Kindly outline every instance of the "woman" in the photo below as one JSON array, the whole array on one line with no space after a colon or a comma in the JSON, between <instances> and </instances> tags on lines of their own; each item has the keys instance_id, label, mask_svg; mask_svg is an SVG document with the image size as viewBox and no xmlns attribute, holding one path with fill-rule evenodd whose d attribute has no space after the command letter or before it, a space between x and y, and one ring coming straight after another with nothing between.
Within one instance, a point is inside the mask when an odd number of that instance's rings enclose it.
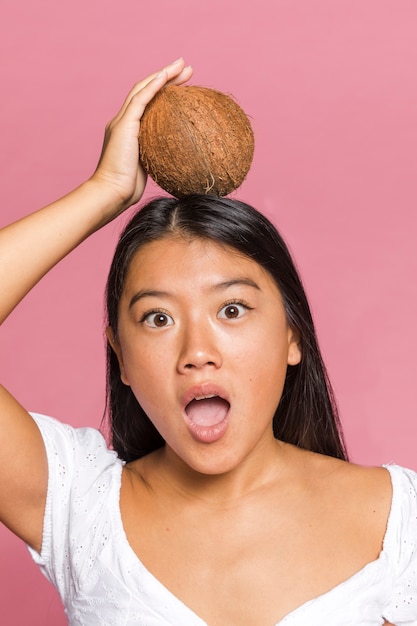
<instances>
[{"instance_id":1,"label":"woman","mask_svg":"<svg viewBox=\"0 0 417 626\"><path fill-rule=\"evenodd\" d=\"M269 222L244 203L195 195L182 200L159 199L142 209L125 228L115 254L107 286L108 322L108 401L114 451L108 450L101 435L92 429L73 429L41 415L30 416L4 389L0 389L0 445L0 519L29 545L32 555L61 593L71 625L122 624L241 625L314 624L416 624L417 620L415 539L417 535L416 475L401 468L366 468L347 463L332 398L303 289L284 243ZM141 198L146 178L138 166L138 128L145 105L168 80L181 84L192 74L181 60L136 85L107 131L102 157L94 176L68 196L0 232L1 319L5 318L25 294L51 267L89 235ZM29 241L38 242L35 259Z\"/></svg>"}]
</instances>

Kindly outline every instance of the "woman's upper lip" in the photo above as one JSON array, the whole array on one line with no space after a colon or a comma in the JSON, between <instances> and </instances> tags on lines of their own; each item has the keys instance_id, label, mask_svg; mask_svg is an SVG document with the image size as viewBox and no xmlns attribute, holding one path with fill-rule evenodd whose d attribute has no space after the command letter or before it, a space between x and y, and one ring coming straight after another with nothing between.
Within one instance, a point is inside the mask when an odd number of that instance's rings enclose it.
<instances>
[{"instance_id":1,"label":"woman's upper lip","mask_svg":"<svg viewBox=\"0 0 417 626\"><path fill-rule=\"evenodd\" d=\"M192 400L202 398L213 396L219 396L230 404L229 396L227 392L224 388L217 384L212 382L206 382L194 385L185 391L181 398L181 405L183 410Z\"/></svg>"}]
</instances>

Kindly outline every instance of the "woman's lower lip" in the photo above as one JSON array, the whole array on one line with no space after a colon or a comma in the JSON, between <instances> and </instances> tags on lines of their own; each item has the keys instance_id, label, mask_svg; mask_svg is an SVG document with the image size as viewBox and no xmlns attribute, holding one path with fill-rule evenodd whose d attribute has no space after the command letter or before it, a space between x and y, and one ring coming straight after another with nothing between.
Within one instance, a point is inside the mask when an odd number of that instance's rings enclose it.
<instances>
[{"instance_id":1,"label":"woman's lower lip","mask_svg":"<svg viewBox=\"0 0 417 626\"><path fill-rule=\"evenodd\" d=\"M185 420L188 428L193 438L202 443L212 443L217 441L222 438L226 431L228 427L229 422L228 415L220 422L210 426L204 426L196 424L190 420L187 419Z\"/></svg>"}]
</instances>

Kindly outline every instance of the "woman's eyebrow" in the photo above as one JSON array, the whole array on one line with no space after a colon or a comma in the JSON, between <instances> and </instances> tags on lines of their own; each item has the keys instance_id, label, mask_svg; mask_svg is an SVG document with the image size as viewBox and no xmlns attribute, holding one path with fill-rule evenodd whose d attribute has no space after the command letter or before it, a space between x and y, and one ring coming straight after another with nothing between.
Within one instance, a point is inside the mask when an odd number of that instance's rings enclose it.
<instances>
[{"instance_id":1,"label":"woman's eyebrow","mask_svg":"<svg viewBox=\"0 0 417 626\"><path fill-rule=\"evenodd\" d=\"M131 299L129 303L129 309L138 301L143 298L150 297L169 297L173 295L168 292L159 290L141 290L135 294Z\"/></svg>"},{"instance_id":2,"label":"woman's eyebrow","mask_svg":"<svg viewBox=\"0 0 417 626\"><path fill-rule=\"evenodd\" d=\"M235 286L243 285L251 287L255 289L260 290L260 288L256 282L249 278L237 278L233 279L227 280L214 284L209 290L215 291L219 291Z\"/></svg>"}]
</instances>

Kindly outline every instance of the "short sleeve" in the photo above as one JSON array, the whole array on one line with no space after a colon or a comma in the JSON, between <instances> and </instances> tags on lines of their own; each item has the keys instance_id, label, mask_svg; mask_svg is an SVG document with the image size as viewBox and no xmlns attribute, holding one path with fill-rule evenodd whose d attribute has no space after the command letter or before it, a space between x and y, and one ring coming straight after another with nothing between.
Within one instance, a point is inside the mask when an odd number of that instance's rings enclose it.
<instances>
[{"instance_id":1,"label":"short sleeve","mask_svg":"<svg viewBox=\"0 0 417 626\"><path fill-rule=\"evenodd\" d=\"M392 593L384 613L384 618L397 626L417 626L417 475L414 471L396 466L388 466L393 484L393 499L390 520L390 526L387 530L386 542L383 549L388 554L391 566L394 572Z\"/></svg>"},{"instance_id":2,"label":"short sleeve","mask_svg":"<svg viewBox=\"0 0 417 626\"><path fill-rule=\"evenodd\" d=\"M98 430L91 428L74 428L42 415L31 414L41 432L46 449L48 461L48 487L43 532L42 550L40 554L29 547L30 553L45 575L58 590L63 599L77 592L84 576L88 576L89 563L93 561L101 545L107 541L109 521L102 513L105 509L108 494L115 481L120 480L121 467L122 463L114 452L109 450L103 437Z\"/></svg>"}]
</instances>

